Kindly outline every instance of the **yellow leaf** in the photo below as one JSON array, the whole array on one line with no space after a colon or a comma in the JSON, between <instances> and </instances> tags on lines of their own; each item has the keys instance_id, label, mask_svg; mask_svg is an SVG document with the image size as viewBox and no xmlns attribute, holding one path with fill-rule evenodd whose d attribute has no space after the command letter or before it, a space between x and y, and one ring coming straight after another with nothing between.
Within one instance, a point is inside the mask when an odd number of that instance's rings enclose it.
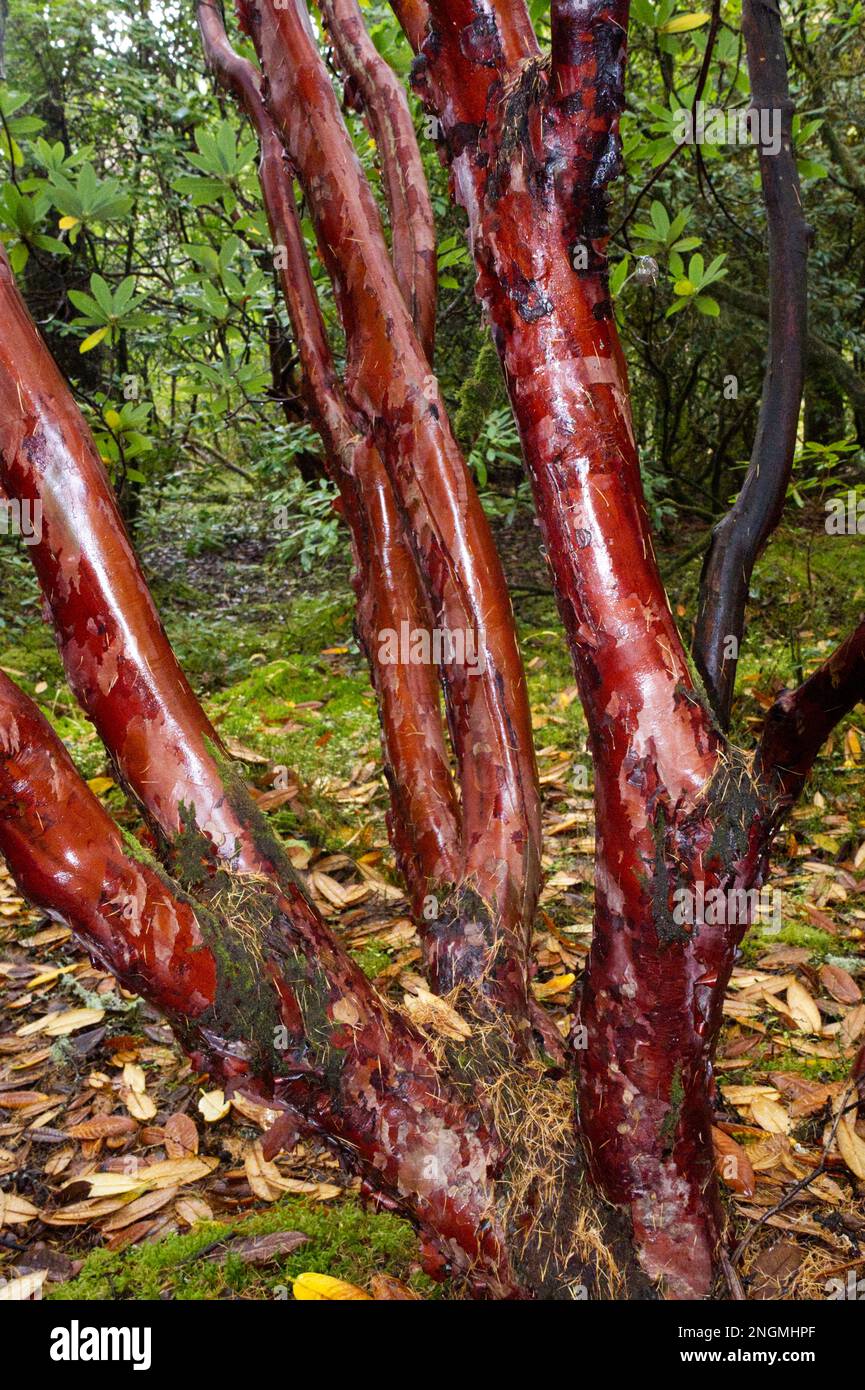
<instances>
[{"instance_id":1,"label":"yellow leaf","mask_svg":"<svg viewBox=\"0 0 865 1390\"><path fill-rule=\"evenodd\" d=\"M124 1085L134 1092L143 1094L146 1090L146 1079L144 1071L142 1067L133 1063L126 1063L123 1068L122 1076Z\"/></svg>"},{"instance_id":2,"label":"yellow leaf","mask_svg":"<svg viewBox=\"0 0 865 1390\"><path fill-rule=\"evenodd\" d=\"M16 1035L24 1037L39 1033L44 1033L51 1037L65 1036L81 1028L98 1024L104 1018L104 1010L93 1008L81 1008L62 1012L55 1011L31 1023L24 1025L16 1031Z\"/></svg>"},{"instance_id":3,"label":"yellow leaf","mask_svg":"<svg viewBox=\"0 0 865 1390\"><path fill-rule=\"evenodd\" d=\"M122 1094L124 1103L130 1116L140 1122L146 1122L154 1118L157 1112L157 1107L152 1098L143 1091L139 1091L133 1088L124 1088Z\"/></svg>"},{"instance_id":4,"label":"yellow leaf","mask_svg":"<svg viewBox=\"0 0 865 1390\"><path fill-rule=\"evenodd\" d=\"M768 1133L779 1134L787 1134L790 1127L789 1117L781 1105L772 1100L761 1098L753 1101L751 1108L752 1115L757 1124Z\"/></svg>"},{"instance_id":5,"label":"yellow leaf","mask_svg":"<svg viewBox=\"0 0 865 1390\"><path fill-rule=\"evenodd\" d=\"M218 1158L193 1157L184 1159L170 1159L148 1165L140 1165L131 1173L101 1172L70 1179L70 1182L86 1182L90 1184L91 1197L116 1197L126 1193L159 1190L174 1186L183 1186L207 1176L218 1164Z\"/></svg>"},{"instance_id":6,"label":"yellow leaf","mask_svg":"<svg viewBox=\"0 0 865 1390\"><path fill-rule=\"evenodd\" d=\"M12 1192L0 1192L0 1229L5 1225L23 1224L30 1221L39 1215L38 1209L25 1199Z\"/></svg>"},{"instance_id":7,"label":"yellow leaf","mask_svg":"<svg viewBox=\"0 0 865 1390\"><path fill-rule=\"evenodd\" d=\"M865 1142L859 1137L850 1118L843 1115L839 1122L836 1136L838 1148L848 1168L861 1180L865 1180Z\"/></svg>"},{"instance_id":8,"label":"yellow leaf","mask_svg":"<svg viewBox=\"0 0 865 1390\"><path fill-rule=\"evenodd\" d=\"M117 430L121 425L121 418L119 414L116 410L110 408L105 410L103 418L110 429Z\"/></svg>"},{"instance_id":9,"label":"yellow leaf","mask_svg":"<svg viewBox=\"0 0 865 1390\"><path fill-rule=\"evenodd\" d=\"M371 1301L370 1295L358 1287L345 1281L314 1272L305 1272L293 1280L293 1290L295 1299L303 1301Z\"/></svg>"},{"instance_id":10,"label":"yellow leaf","mask_svg":"<svg viewBox=\"0 0 865 1390\"><path fill-rule=\"evenodd\" d=\"M70 215L65 215L59 219L59 226L60 230L68 230L73 228L79 224L79 219Z\"/></svg>"},{"instance_id":11,"label":"yellow leaf","mask_svg":"<svg viewBox=\"0 0 865 1390\"><path fill-rule=\"evenodd\" d=\"M703 26L710 20L711 16L708 12L695 12L687 14L676 16L660 27L659 32L668 34L679 33L695 29Z\"/></svg>"},{"instance_id":12,"label":"yellow leaf","mask_svg":"<svg viewBox=\"0 0 865 1390\"><path fill-rule=\"evenodd\" d=\"M81 344L79 350L81 354L88 352L94 348L105 338L109 331L109 327L105 326L100 328L88 336Z\"/></svg>"},{"instance_id":13,"label":"yellow leaf","mask_svg":"<svg viewBox=\"0 0 865 1390\"><path fill-rule=\"evenodd\" d=\"M95 795L100 796L116 785L112 778L101 776L88 779L87 784L90 789Z\"/></svg>"},{"instance_id":14,"label":"yellow leaf","mask_svg":"<svg viewBox=\"0 0 865 1390\"><path fill-rule=\"evenodd\" d=\"M794 980L789 986L786 993L786 999L787 1005L800 1031L807 1033L822 1033L822 1018L818 1007L811 995L801 984Z\"/></svg>"},{"instance_id":15,"label":"yellow leaf","mask_svg":"<svg viewBox=\"0 0 865 1390\"><path fill-rule=\"evenodd\" d=\"M198 1109L206 1122L212 1124L222 1120L230 1111L230 1102L226 1100L222 1090L214 1090L201 1095L198 1104Z\"/></svg>"},{"instance_id":16,"label":"yellow leaf","mask_svg":"<svg viewBox=\"0 0 865 1390\"><path fill-rule=\"evenodd\" d=\"M551 998L568 990L573 986L576 977L572 972L555 976L546 982L532 984L532 990L535 998L541 1000Z\"/></svg>"}]
</instances>

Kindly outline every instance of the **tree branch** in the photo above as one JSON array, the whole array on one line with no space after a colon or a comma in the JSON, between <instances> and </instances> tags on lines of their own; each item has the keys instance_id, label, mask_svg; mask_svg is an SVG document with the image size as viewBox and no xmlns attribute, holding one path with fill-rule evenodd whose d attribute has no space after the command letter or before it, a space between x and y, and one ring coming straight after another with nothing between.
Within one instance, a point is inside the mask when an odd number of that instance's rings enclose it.
<instances>
[{"instance_id":1,"label":"tree branch","mask_svg":"<svg viewBox=\"0 0 865 1390\"><path fill-rule=\"evenodd\" d=\"M370 39L356 0L320 0L320 7L336 49L341 70L355 82L377 146L391 227L393 260L397 280L429 362L433 360L436 315L437 261L434 216L415 131L404 87Z\"/></svg>"},{"instance_id":2,"label":"tree branch","mask_svg":"<svg viewBox=\"0 0 865 1390\"><path fill-rule=\"evenodd\" d=\"M739 647L743 634L750 577L757 557L781 517L792 466L804 380L807 321L807 290L806 271L809 231L802 212L792 133L793 104L790 99L781 20L776 0L744 0L743 24L752 92L752 110L768 123L780 116L780 148L777 153L761 142L759 157L769 236L770 305L767 362L757 429L749 470L735 504L715 528L703 569L693 653L719 721L726 728L732 704Z\"/></svg>"},{"instance_id":3,"label":"tree branch","mask_svg":"<svg viewBox=\"0 0 865 1390\"><path fill-rule=\"evenodd\" d=\"M0 672L0 847L19 886L30 900L65 918L80 941L129 989L141 994L166 1014L194 1065L228 1088L266 1097L306 1132L328 1139L375 1192L413 1217L440 1252L436 1257L469 1277L476 1290L507 1298L514 1286L493 1208L493 1181L503 1158L483 1120L437 1072L425 1044L399 1015L389 1012L358 968L313 920L301 921L281 893L258 876L232 874L224 869L180 888L130 839L126 840L78 774L64 747L37 708Z\"/></svg>"},{"instance_id":4,"label":"tree branch","mask_svg":"<svg viewBox=\"0 0 865 1390\"><path fill-rule=\"evenodd\" d=\"M756 771L771 790L774 818L780 820L799 795L820 750L834 728L865 696L865 619L838 649L799 687L780 696L767 715L756 759Z\"/></svg>"}]
</instances>

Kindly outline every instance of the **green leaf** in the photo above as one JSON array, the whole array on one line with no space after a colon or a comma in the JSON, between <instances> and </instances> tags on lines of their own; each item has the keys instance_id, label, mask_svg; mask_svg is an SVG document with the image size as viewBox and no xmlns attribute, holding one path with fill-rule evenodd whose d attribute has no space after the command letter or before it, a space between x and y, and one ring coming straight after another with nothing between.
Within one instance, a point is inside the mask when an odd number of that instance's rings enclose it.
<instances>
[{"instance_id":1,"label":"green leaf","mask_svg":"<svg viewBox=\"0 0 865 1390\"><path fill-rule=\"evenodd\" d=\"M706 295L698 295L694 302L699 312L705 316L716 317L720 316L720 307L717 301L713 297Z\"/></svg>"}]
</instances>

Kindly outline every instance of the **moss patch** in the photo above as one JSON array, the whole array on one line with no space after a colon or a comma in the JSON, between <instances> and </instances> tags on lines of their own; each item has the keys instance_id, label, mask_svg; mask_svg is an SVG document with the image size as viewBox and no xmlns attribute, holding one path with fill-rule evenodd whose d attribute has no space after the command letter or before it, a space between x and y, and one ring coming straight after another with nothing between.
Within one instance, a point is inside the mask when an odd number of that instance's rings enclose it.
<instances>
[{"instance_id":1,"label":"moss patch","mask_svg":"<svg viewBox=\"0 0 865 1390\"><path fill-rule=\"evenodd\" d=\"M304 1271L324 1273L364 1286L374 1272L385 1272L409 1284L425 1297L435 1296L438 1288L417 1269L418 1241L409 1223L391 1215L366 1213L354 1200L345 1200L334 1206L315 1206L291 1197L257 1214L233 1222L204 1222L185 1235L175 1235L118 1252L95 1250L87 1256L76 1279L46 1290L43 1296L56 1300L151 1300L163 1297L187 1301L237 1297L249 1299L291 1299L291 1281ZM303 1232L310 1239L294 1252L264 1267L253 1267L231 1254L223 1261L210 1259L234 1239L292 1230Z\"/></svg>"}]
</instances>

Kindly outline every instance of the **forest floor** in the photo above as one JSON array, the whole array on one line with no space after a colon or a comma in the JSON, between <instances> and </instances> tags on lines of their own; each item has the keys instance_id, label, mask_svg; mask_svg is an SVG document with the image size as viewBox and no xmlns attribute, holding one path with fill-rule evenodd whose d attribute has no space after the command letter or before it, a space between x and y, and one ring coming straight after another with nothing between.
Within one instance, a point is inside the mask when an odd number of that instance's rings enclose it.
<instances>
[{"instance_id":1,"label":"forest floor","mask_svg":"<svg viewBox=\"0 0 865 1390\"><path fill-rule=\"evenodd\" d=\"M127 996L74 945L67 930L26 907L5 871L0 877L0 1297L31 1288L50 1298L287 1298L311 1295L300 1275L310 1271L349 1281L377 1297L440 1296L419 1269L417 1243L407 1222L361 1209L356 1186L331 1156L301 1145L268 1164L259 1143L271 1120L266 1107L236 1098L229 1105L192 1071L156 1015L139 999ZM284 558L266 506L216 491L202 501L167 497L141 514L138 540L171 640L229 748L244 764L254 792L307 878L320 910L382 992L397 1005L422 988L417 937L393 870L374 700L354 635L346 542L318 536L308 570ZM748 935L728 995L717 1069L716 1122L729 1216L737 1239L751 1233L737 1269L748 1297L845 1297L865 1273L865 1125L845 1122L827 1147L854 1050L865 1034L865 717L861 709L836 731L778 847L766 910ZM584 724L532 517L520 510L510 527L497 523L527 666L544 800L546 881L536 926L534 990L566 1030L575 986L592 937L592 773ZM827 537L818 516L780 531L754 577L751 627L741 664L737 737L745 747L778 689L797 680L834 646L865 606L865 558L858 537ZM94 731L73 703L24 557L3 541L0 575L5 610L0 629L0 664L42 705L110 812L135 828ZM662 554L674 606L686 629L692 616L699 562L680 565L674 547Z\"/></svg>"}]
</instances>

